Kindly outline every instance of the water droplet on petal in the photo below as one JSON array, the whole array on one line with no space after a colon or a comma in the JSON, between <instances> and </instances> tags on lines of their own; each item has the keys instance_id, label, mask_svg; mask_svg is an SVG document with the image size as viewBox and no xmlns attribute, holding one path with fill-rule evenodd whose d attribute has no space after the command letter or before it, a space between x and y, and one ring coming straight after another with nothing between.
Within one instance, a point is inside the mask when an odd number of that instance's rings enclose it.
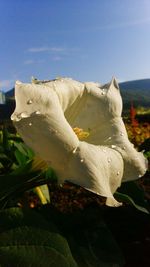
<instances>
[{"instance_id":1,"label":"water droplet on petal","mask_svg":"<svg viewBox=\"0 0 150 267\"><path fill-rule=\"evenodd\" d=\"M32 104L33 102L30 98L27 102L27 104Z\"/></svg>"},{"instance_id":2,"label":"water droplet on petal","mask_svg":"<svg viewBox=\"0 0 150 267\"><path fill-rule=\"evenodd\" d=\"M111 148L116 148L116 145L111 145Z\"/></svg>"},{"instance_id":3,"label":"water droplet on petal","mask_svg":"<svg viewBox=\"0 0 150 267\"><path fill-rule=\"evenodd\" d=\"M26 112L22 112L20 115L21 118L26 118L30 116L26 113Z\"/></svg>"},{"instance_id":4,"label":"water droplet on petal","mask_svg":"<svg viewBox=\"0 0 150 267\"><path fill-rule=\"evenodd\" d=\"M101 94L101 95L105 95L105 94L104 90Z\"/></svg>"},{"instance_id":5,"label":"water droplet on petal","mask_svg":"<svg viewBox=\"0 0 150 267\"><path fill-rule=\"evenodd\" d=\"M17 122L21 120L20 116L16 116L14 120L15 121Z\"/></svg>"},{"instance_id":6,"label":"water droplet on petal","mask_svg":"<svg viewBox=\"0 0 150 267\"><path fill-rule=\"evenodd\" d=\"M77 148L75 148L72 152L74 155L76 152Z\"/></svg>"},{"instance_id":7,"label":"water droplet on petal","mask_svg":"<svg viewBox=\"0 0 150 267\"><path fill-rule=\"evenodd\" d=\"M123 146L123 150L126 150L126 148L127 147Z\"/></svg>"},{"instance_id":8,"label":"water droplet on petal","mask_svg":"<svg viewBox=\"0 0 150 267\"><path fill-rule=\"evenodd\" d=\"M32 123L30 121L29 126L32 126Z\"/></svg>"},{"instance_id":9,"label":"water droplet on petal","mask_svg":"<svg viewBox=\"0 0 150 267\"><path fill-rule=\"evenodd\" d=\"M83 162L85 160L81 159L80 162Z\"/></svg>"},{"instance_id":10,"label":"water droplet on petal","mask_svg":"<svg viewBox=\"0 0 150 267\"><path fill-rule=\"evenodd\" d=\"M122 132L120 132L120 136L124 136L124 133Z\"/></svg>"},{"instance_id":11,"label":"water droplet on petal","mask_svg":"<svg viewBox=\"0 0 150 267\"><path fill-rule=\"evenodd\" d=\"M36 111L36 112L34 113L38 115L42 113L40 111Z\"/></svg>"},{"instance_id":12,"label":"water droplet on petal","mask_svg":"<svg viewBox=\"0 0 150 267\"><path fill-rule=\"evenodd\" d=\"M109 159L108 157L108 163L112 162L111 161L110 157Z\"/></svg>"},{"instance_id":13,"label":"water droplet on petal","mask_svg":"<svg viewBox=\"0 0 150 267\"><path fill-rule=\"evenodd\" d=\"M142 174L139 174L138 177L141 178L142 176Z\"/></svg>"},{"instance_id":14,"label":"water droplet on petal","mask_svg":"<svg viewBox=\"0 0 150 267\"><path fill-rule=\"evenodd\" d=\"M118 175L121 173L118 171L117 174Z\"/></svg>"}]
</instances>

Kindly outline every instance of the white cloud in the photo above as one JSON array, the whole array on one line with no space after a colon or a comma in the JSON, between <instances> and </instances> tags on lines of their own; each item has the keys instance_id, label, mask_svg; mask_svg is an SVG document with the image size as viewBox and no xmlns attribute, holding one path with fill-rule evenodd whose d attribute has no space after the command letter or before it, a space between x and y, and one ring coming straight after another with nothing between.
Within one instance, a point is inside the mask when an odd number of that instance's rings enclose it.
<instances>
[{"instance_id":1,"label":"white cloud","mask_svg":"<svg viewBox=\"0 0 150 267\"><path fill-rule=\"evenodd\" d=\"M30 59L29 60L25 60L24 63L25 65L29 65L34 63L34 60Z\"/></svg>"},{"instance_id":2,"label":"white cloud","mask_svg":"<svg viewBox=\"0 0 150 267\"><path fill-rule=\"evenodd\" d=\"M53 59L53 61L58 61L62 60L62 57L58 56L55 56Z\"/></svg>"},{"instance_id":3,"label":"white cloud","mask_svg":"<svg viewBox=\"0 0 150 267\"><path fill-rule=\"evenodd\" d=\"M146 17L148 18L140 18L135 20L131 20L127 22L123 22L107 24L99 26L90 27L86 28L82 28L81 27L80 32L91 32L105 30L109 30L120 29L125 28L132 27L140 25L149 24L150 22L150 17Z\"/></svg>"},{"instance_id":4,"label":"white cloud","mask_svg":"<svg viewBox=\"0 0 150 267\"><path fill-rule=\"evenodd\" d=\"M52 47L46 46L42 46L40 47L33 47L28 49L27 51L30 52L34 53L45 52L61 52L65 51L65 48L61 47Z\"/></svg>"}]
</instances>

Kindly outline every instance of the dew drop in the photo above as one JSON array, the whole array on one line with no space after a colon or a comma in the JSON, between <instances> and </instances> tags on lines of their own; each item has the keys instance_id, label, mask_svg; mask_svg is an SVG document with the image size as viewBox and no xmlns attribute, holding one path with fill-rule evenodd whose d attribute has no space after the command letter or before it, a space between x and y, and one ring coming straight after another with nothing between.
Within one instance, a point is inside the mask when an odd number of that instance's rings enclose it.
<instances>
[{"instance_id":1,"label":"dew drop","mask_svg":"<svg viewBox=\"0 0 150 267\"><path fill-rule=\"evenodd\" d=\"M77 149L76 148L71 152L74 154L75 154Z\"/></svg>"},{"instance_id":2,"label":"dew drop","mask_svg":"<svg viewBox=\"0 0 150 267\"><path fill-rule=\"evenodd\" d=\"M111 145L111 148L116 148L116 145Z\"/></svg>"},{"instance_id":3,"label":"dew drop","mask_svg":"<svg viewBox=\"0 0 150 267\"><path fill-rule=\"evenodd\" d=\"M32 126L32 123L30 121L29 126Z\"/></svg>"},{"instance_id":4,"label":"dew drop","mask_svg":"<svg viewBox=\"0 0 150 267\"><path fill-rule=\"evenodd\" d=\"M123 150L126 150L126 148L127 147L123 146Z\"/></svg>"},{"instance_id":5,"label":"dew drop","mask_svg":"<svg viewBox=\"0 0 150 267\"><path fill-rule=\"evenodd\" d=\"M21 118L26 118L30 116L26 113L26 112L22 112L20 115Z\"/></svg>"},{"instance_id":6,"label":"dew drop","mask_svg":"<svg viewBox=\"0 0 150 267\"><path fill-rule=\"evenodd\" d=\"M105 94L104 90L101 94L101 95L105 95Z\"/></svg>"},{"instance_id":7,"label":"dew drop","mask_svg":"<svg viewBox=\"0 0 150 267\"><path fill-rule=\"evenodd\" d=\"M122 132L120 132L120 136L124 136L124 133Z\"/></svg>"},{"instance_id":8,"label":"dew drop","mask_svg":"<svg viewBox=\"0 0 150 267\"><path fill-rule=\"evenodd\" d=\"M37 111L34 113L38 115L42 113L38 110L39 111Z\"/></svg>"},{"instance_id":9,"label":"dew drop","mask_svg":"<svg viewBox=\"0 0 150 267\"><path fill-rule=\"evenodd\" d=\"M139 174L138 177L141 178L142 176L142 174Z\"/></svg>"},{"instance_id":10,"label":"dew drop","mask_svg":"<svg viewBox=\"0 0 150 267\"><path fill-rule=\"evenodd\" d=\"M27 102L27 104L32 104L33 102L30 98Z\"/></svg>"},{"instance_id":11,"label":"dew drop","mask_svg":"<svg viewBox=\"0 0 150 267\"><path fill-rule=\"evenodd\" d=\"M17 117L13 120L17 122L21 120L22 119L18 116L15 116Z\"/></svg>"},{"instance_id":12,"label":"dew drop","mask_svg":"<svg viewBox=\"0 0 150 267\"><path fill-rule=\"evenodd\" d=\"M110 157L109 159L108 157L108 163L112 162L111 161Z\"/></svg>"},{"instance_id":13,"label":"dew drop","mask_svg":"<svg viewBox=\"0 0 150 267\"><path fill-rule=\"evenodd\" d=\"M121 173L118 171L117 174L118 175Z\"/></svg>"},{"instance_id":14,"label":"dew drop","mask_svg":"<svg viewBox=\"0 0 150 267\"><path fill-rule=\"evenodd\" d=\"M84 162L83 158L82 160L81 158L80 162Z\"/></svg>"}]
</instances>

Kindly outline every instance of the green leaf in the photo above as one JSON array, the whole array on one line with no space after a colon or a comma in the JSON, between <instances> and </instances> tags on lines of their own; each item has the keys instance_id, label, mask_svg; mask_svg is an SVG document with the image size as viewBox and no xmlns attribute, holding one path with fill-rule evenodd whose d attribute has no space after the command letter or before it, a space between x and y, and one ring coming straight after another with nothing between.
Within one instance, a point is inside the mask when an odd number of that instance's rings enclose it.
<instances>
[{"instance_id":1,"label":"green leaf","mask_svg":"<svg viewBox=\"0 0 150 267\"><path fill-rule=\"evenodd\" d=\"M142 212L149 214L149 212L146 208L135 203L133 199L128 195L122 193L116 192L115 195L116 198L120 201L128 203L135 207L136 209Z\"/></svg>"},{"instance_id":2,"label":"green leaf","mask_svg":"<svg viewBox=\"0 0 150 267\"><path fill-rule=\"evenodd\" d=\"M9 151L10 147L9 141L8 136L9 138L9 133L7 129L5 128L7 127L4 127L2 133L2 144L3 146L5 151Z\"/></svg>"},{"instance_id":3,"label":"green leaf","mask_svg":"<svg viewBox=\"0 0 150 267\"><path fill-rule=\"evenodd\" d=\"M132 205L139 210L144 212L149 213L148 210L148 205L145 198L145 194L143 189L138 185L136 181L132 181L123 183L122 184L121 186L115 194L114 196L120 200L120 201L124 201Z\"/></svg>"},{"instance_id":4,"label":"green leaf","mask_svg":"<svg viewBox=\"0 0 150 267\"><path fill-rule=\"evenodd\" d=\"M2 168L4 167L2 163L0 161L0 169L4 169Z\"/></svg>"},{"instance_id":5,"label":"green leaf","mask_svg":"<svg viewBox=\"0 0 150 267\"><path fill-rule=\"evenodd\" d=\"M33 151L22 142L18 143L20 142L16 142L14 141L13 143L14 145L18 150L22 154L30 159L32 159L34 155Z\"/></svg>"},{"instance_id":6,"label":"green leaf","mask_svg":"<svg viewBox=\"0 0 150 267\"><path fill-rule=\"evenodd\" d=\"M61 214L57 211L51 210L43 206L41 210L42 214L48 219L53 221L61 231L63 235L64 235L68 242L73 255L79 267L108 267L119 266L117 267L123 266L124 260L121 252L116 242L111 233L107 227L101 215L100 209L94 207L90 207L80 212L73 213L69 215L65 214Z\"/></svg>"},{"instance_id":7,"label":"green leaf","mask_svg":"<svg viewBox=\"0 0 150 267\"><path fill-rule=\"evenodd\" d=\"M18 150L17 149L14 153L17 161L19 165L20 166L25 165L25 164L27 161L27 157Z\"/></svg>"},{"instance_id":8,"label":"green leaf","mask_svg":"<svg viewBox=\"0 0 150 267\"><path fill-rule=\"evenodd\" d=\"M42 218L39 214L33 211L28 211L17 208L12 209L8 209L1 212L0 217L3 219L0 223L1 228L0 239L0 261L3 267L9 267L7 266L16 267L30 267L28 266L39 267L43 266L46 267L78 267L74 260L71 254L69 247L65 238L61 236L56 228L53 224L48 222Z\"/></svg>"},{"instance_id":9,"label":"green leaf","mask_svg":"<svg viewBox=\"0 0 150 267\"><path fill-rule=\"evenodd\" d=\"M6 174L0 175L0 207L2 207L6 204L9 199L17 199L20 194L35 187L50 183L51 182L51 178L50 176L46 176L46 172L45 171L37 170L32 169L32 160L30 160L24 165L22 165L18 168L13 171L9 174Z\"/></svg>"}]
</instances>

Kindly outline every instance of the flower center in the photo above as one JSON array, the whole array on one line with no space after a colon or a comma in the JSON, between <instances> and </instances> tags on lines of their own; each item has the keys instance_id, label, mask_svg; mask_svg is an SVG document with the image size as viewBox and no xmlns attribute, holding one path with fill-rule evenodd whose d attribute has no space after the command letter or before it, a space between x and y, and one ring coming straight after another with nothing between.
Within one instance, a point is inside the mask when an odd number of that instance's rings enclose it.
<instances>
[{"instance_id":1,"label":"flower center","mask_svg":"<svg viewBox=\"0 0 150 267\"><path fill-rule=\"evenodd\" d=\"M81 128L77 127L74 127L73 130L77 136L79 140L81 140L85 139L90 135L89 131L85 131Z\"/></svg>"}]
</instances>

